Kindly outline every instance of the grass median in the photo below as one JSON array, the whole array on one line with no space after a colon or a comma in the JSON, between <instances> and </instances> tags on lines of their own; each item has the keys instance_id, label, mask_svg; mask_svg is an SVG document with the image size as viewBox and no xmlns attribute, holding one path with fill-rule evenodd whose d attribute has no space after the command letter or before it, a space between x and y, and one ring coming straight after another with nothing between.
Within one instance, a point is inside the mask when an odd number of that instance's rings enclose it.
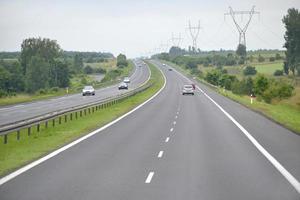
<instances>
[{"instance_id":1,"label":"grass median","mask_svg":"<svg viewBox=\"0 0 300 200\"><path fill-rule=\"evenodd\" d=\"M128 98L110 107L100 110L77 119L77 120L74 119L66 123L62 122L62 124L51 127L50 126L46 129L43 125L37 133L36 128L32 128L31 135L27 136L27 130L21 130L20 135L22 139L18 140L17 139L16 133L9 134L7 144L3 144L3 136L1 136L0 151L0 176L3 176L20 167L47 154L52 151L59 148L96 129L108 123L129 111L151 97L163 86L164 82L163 76L159 70L151 64L149 64L151 72L151 77L149 81L152 85L147 89L142 92Z\"/></svg>"}]
</instances>

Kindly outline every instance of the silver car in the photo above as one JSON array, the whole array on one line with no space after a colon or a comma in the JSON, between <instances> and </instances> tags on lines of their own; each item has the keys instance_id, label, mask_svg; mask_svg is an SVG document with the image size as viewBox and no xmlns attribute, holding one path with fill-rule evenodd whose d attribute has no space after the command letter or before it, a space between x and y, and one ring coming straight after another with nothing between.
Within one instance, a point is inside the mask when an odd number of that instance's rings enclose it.
<instances>
[{"instance_id":1,"label":"silver car","mask_svg":"<svg viewBox=\"0 0 300 200\"><path fill-rule=\"evenodd\" d=\"M95 88L94 90L93 86L85 86L82 91L82 95L84 96L89 95L95 95Z\"/></svg>"},{"instance_id":2,"label":"silver car","mask_svg":"<svg viewBox=\"0 0 300 200\"><path fill-rule=\"evenodd\" d=\"M182 91L182 95L189 94L194 95L194 89L192 85L190 84L186 85L184 85Z\"/></svg>"},{"instance_id":3,"label":"silver car","mask_svg":"<svg viewBox=\"0 0 300 200\"><path fill-rule=\"evenodd\" d=\"M129 77L125 77L123 81L125 83L130 83L130 78Z\"/></svg>"}]
</instances>

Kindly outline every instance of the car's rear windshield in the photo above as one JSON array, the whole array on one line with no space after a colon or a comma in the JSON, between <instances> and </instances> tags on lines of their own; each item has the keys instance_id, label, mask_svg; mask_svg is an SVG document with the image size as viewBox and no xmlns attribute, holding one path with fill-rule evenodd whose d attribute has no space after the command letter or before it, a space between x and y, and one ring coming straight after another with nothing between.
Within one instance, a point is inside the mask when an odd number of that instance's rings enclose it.
<instances>
[{"instance_id":1,"label":"car's rear windshield","mask_svg":"<svg viewBox=\"0 0 300 200\"><path fill-rule=\"evenodd\" d=\"M189 89L193 87L190 85L185 85L184 88L188 88Z\"/></svg>"}]
</instances>

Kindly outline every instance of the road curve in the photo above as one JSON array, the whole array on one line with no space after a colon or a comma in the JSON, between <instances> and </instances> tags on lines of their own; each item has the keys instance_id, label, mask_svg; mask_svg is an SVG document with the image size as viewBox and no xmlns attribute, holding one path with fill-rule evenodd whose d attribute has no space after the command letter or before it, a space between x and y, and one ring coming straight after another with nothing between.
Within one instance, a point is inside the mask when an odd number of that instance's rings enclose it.
<instances>
[{"instance_id":1,"label":"road curve","mask_svg":"<svg viewBox=\"0 0 300 200\"><path fill-rule=\"evenodd\" d=\"M96 90L96 96L83 96L80 94L76 94L45 100L11 106L0 108L0 126L3 125L23 120L28 119L41 115L59 110L87 104L97 101L123 93L128 92L125 90L118 90L118 85L114 85L112 86ZM134 61L135 66L135 70L131 77L131 82L129 85L129 90L131 90L138 87L148 79L150 72L147 66L137 67Z\"/></svg>"},{"instance_id":2,"label":"road curve","mask_svg":"<svg viewBox=\"0 0 300 200\"><path fill-rule=\"evenodd\" d=\"M190 82L174 71L169 71L164 67L156 62L166 75L167 81L166 87L156 98L110 127L22 174L0 186L0 200L7 200L21 199L26 200L70 199L74 200L81 199L136 200L146 199L183 200L181 199L196 200L202 199L209 200L280 200L284 199L293 200L299 200L299 193L257 149L231 120L223 114L217 106L198 90L194 96L181 96L182 85ZM244 126L263 146L299 180L300 170L299 163L300 137L240 105L221 96L203 85L198 85L202 89Z\"/></svg>"}]
</instances>

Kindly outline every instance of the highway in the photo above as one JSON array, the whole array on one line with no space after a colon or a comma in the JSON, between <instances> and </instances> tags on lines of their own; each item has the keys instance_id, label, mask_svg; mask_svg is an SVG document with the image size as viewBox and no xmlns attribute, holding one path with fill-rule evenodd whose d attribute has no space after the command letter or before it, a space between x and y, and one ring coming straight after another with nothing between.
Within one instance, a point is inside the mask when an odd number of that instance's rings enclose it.
<instances>
[{"instance_id":1,"label":"highway","mask_svg":"<svg viewBox=\"0 0 300 200\"><path fill-rule=\"evenodd\" d=\"M127 92L127 90L118 90L118 84L112 86L96 90L95 96L82 96L82 94L77 94L67 95L62 97L54 98L47 100L38 101L30 103L19 104L11 106L5 107L0 108L0 126L3 125L12 123L23 120L29 119L37 116L56 111L77 106L91 103L95 101L99 101L109 97L115 96L122 93ZM134 71L131 77L131 82L129 85L129 91L139 86L147 80L149 76L149 71L148 67L142 66L144 67L137 67L135 64Z\"/></svg>"},{"instance_id":2,"label":"highway","mask_svg":"<svg viewBox=\"0 0 300 200\"><path fill-rule=\"evenodd\" d=\"M121 200L217 200L299 200L300 196L295 187L274 165L249 138L248 133L291 174L296 181L300 179L300 136L284 128L264 117L218 94L206 86L199 84L195 96L181 96L181 86L191 82L175 71L169 71L157 61L152 61L161 68L166 77L166 86L156 97L132 113L98 133L69 148L55 156L21 174L0 186L0 200L51 200L55 199L74 200L92 199Z\"/></svg>"}]
</instances>

